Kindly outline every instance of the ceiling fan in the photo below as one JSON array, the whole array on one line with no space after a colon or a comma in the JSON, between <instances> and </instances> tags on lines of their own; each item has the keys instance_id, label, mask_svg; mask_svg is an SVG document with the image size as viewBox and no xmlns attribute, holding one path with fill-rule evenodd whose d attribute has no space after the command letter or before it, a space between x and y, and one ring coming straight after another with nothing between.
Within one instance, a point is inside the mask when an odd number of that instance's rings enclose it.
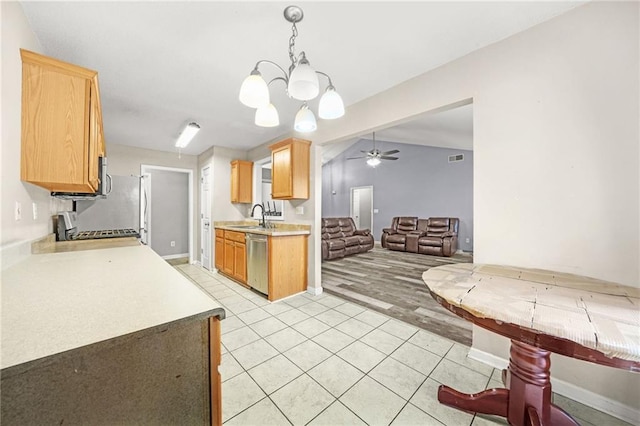
<instances>
[{"instance_id":1,"label":"ceiling fan","mask_svg":"<svg viewBox=\"0 0 640 426\"><path fill-rule=\"evenodd\" d=\"M396 160L399 158L391 156L392 154L396 154L400 152L399 150L394 150L383 152L376 148L375 143L375 132L373 132L373 148L368 151L360 151L365 154L365 156L351 157L347 158L347 160L367 158L367 164L374 167L380 164L382 160Z\"/></svg>"}]
</instances>

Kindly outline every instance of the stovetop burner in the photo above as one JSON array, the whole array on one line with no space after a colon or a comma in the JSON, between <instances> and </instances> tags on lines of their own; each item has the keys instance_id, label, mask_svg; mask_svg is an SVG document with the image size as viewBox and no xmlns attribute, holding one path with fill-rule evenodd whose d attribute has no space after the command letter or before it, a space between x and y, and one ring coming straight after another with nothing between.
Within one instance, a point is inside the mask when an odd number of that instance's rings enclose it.
<instances>
[{"instance_id":1,"label":"stovetop burner","mask_svg":"<svg viewBox=\"0 0 640 426\"><path fill-rule=\"evenodd\" d=\"M76 240L101 239L111 238L134 237L140 237L139 233L133 229L117 229L113 230L86 231L78 232L72 235L71 239Z\"/></svg>"}]
</instances>

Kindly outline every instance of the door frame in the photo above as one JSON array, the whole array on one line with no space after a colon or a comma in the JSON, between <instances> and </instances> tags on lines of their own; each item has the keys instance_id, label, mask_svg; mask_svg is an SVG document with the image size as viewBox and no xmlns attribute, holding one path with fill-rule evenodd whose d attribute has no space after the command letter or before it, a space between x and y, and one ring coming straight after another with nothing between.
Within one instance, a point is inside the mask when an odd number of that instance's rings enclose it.
<instances>
[{"instance_id":1,"label":"door frame","mask_svg":"<svg viewBox=\"0 0 640 426\"><path fill-rule=\"evenodd\" d=\"M157 170L184 173L188 174L188 238L189 260L190 265L194 263L193 252L193 216L194 212L193 203L194 202L193 173L193 169L188 169L169 167L145 164L141 164L140 168L142 176L151 175L153 170ZM149 193L147 210L148 217L150 218L152 214L151 207L151 193ZM150 245L152 231L147 227L145 227L149 244ZM149 188L151 188L152 179L149 179ZM141 191L142 194L145 191Z\"/></svg>"},{"instance_id":2,"label":"door frame","mask_svg":"<svg viewBox=\"0 0 640 426\"><path fill-rule=\"evenodd\" d=\"M371 201L370 206L371 206L370 211L370 217L371 231L373 231L374 220L373 211L374 200L373 197L373 185L369 185L365 186L351 187L350 190L350 217L353 218L354 214L354 210L353 206L354 200L354 190L369 189L371 197L370 198ZM359 224L356 224L356 226L359 230Z\"/></svg>"},{"instance_id":3,"label":"door frame","mask_svg":"<svg viewBox=\"0 0 640 426\"><path fill-rule=\"evenodd\" d=\"M203 188L204 186L204 170L209 168L209 173L208 177L209 181L209 202L212 204L213 198L211 193L212 187L211 180L213 176L211 172L213 168L211 163L210 163L203 166L200 170L200 245L200 262L201 266L209 271L212 271L213 265L212 261L214 233L212 233L211 218L211 213L209 219L209 237L207 241L204 237L203 239L204 229L203 221L204 219L203 215L205 200ZM208 251L209 255L208 260L208 265L206 265L202 262L203 258L202 254L206 245L208 243ZM209 209L212 213L212 205L210 205Z\"/></svg>"}]
</instances>

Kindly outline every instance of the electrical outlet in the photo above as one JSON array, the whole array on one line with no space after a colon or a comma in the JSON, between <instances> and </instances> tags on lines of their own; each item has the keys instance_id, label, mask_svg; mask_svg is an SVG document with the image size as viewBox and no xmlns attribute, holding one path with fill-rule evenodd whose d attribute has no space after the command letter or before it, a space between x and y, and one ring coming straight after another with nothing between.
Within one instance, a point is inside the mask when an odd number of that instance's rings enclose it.
<instances>
[{"instance_id":1,"label":"electrical outlet","mask_svg":"<svg viewBox=\"0 0 640 426\"><path fill-rule=\"evenodd\" d=\"M170 243L171 247L175 247L176 243L175 245L175 241L171 241Z\"/></svg>"},{"instance_id":2,"label":"electrical outlet","mask_svg":"<svg viewBox=\"0 0 640 426\"><path fill-rule=\"evenodd\" d=\"M379 209L373 209L373 213L376 214L380 213L379 212Z\"/></svg>"},{"instance_id":3,"label":"electrical outlet","mask_svg":"<svg viewBox=\"0 0 640 426\"><path fill-rule=\"evenodd\" d=\"M296 207L296 214L301 215L305 214L304 213L304 206L298 206L300 207Z\"/></svg>"},{"instance_id":4,"label":"electrical outlet","mask_svg":"<svg viewBox=\"0 0 640 426\"><path fill-rule=\"evenodd\" d=\"M22 212L21 209L21 203L17 201L16 200L15 207L15 221L20 221Z\"/></svg>"},{"instance_id":5,"label":"electrical outlet","mask_svg":"<svg viewBox=\"0 0 640 426\"><path fill-rule=\"evenodd\" d=\"M37 220L38 216L38 209L37 204L38 203L34 202L32 203L33 219L33 220Z\"/></svg>"},{"instance_id":6,"label":"electrical outlet","mask_svg":"<svg viewBox=\"0 0 640 426\"><path fill-rule=\"evenodd\" d=\"M466 238L465 241L466 243L470 243L470 238Z\"/></svg>"}]
</instances>

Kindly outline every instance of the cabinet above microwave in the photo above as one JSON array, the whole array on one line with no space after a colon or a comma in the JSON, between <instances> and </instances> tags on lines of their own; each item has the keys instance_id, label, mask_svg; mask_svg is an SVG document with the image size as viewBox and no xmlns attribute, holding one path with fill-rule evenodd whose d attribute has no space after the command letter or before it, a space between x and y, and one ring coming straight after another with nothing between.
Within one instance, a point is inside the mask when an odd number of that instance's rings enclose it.
<instances>
[{"instance_id":1,"label":"cabinet above microwave","mask_svg":"<svg viewBox=\"0 0 640 426\"><path fill-rule=\"evenodd\" d=\"M22 65L22 130L21 153L21 179L54 192L63 192L87 194L94 194L99 191L100 185L99 167L101 157L106 156L97 72L29 51L21 49Z\"/></svg>"}]
</instances>

